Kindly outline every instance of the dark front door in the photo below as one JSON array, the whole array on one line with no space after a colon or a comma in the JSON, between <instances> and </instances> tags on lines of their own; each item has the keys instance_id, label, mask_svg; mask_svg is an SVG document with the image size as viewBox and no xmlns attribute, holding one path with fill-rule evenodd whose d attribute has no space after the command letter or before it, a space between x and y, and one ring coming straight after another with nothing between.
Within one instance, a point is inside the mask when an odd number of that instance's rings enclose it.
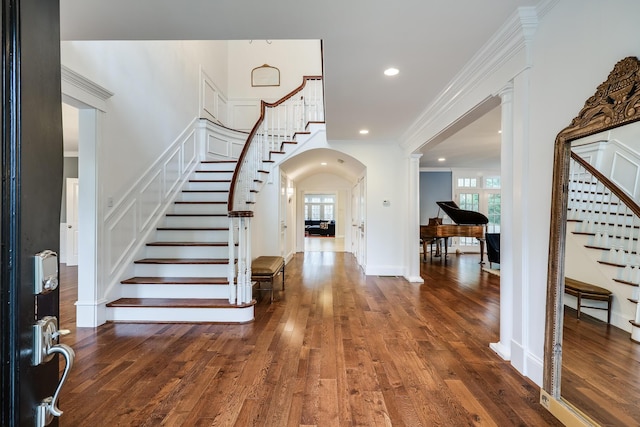
<instances>
[{"instance_id":1,"label":"dark front door","mask_svg":"<svg viewBox=\"0 0 640 427\"><path fill-rule=\"evenodd\" d=\"M2 0L3 37L2 42L2 174L1 247L0 316L2 339L1 350L2 410L0 424L4 426L35 426L36 408L45 398L53 396L58 383L60 354L54 354L52 359L37 366L33 365L34 324L46 316L59 316L58 290L35 296L36 255L46 250L59 252L59 225L61 201L63 153L62 140L59 11L58 0ZM57 266L56 258L42 258L46 275ZM49 425L57 425L56 418ZM56 285L50 279L48 285Z\"/></svg>"}]
</instances>

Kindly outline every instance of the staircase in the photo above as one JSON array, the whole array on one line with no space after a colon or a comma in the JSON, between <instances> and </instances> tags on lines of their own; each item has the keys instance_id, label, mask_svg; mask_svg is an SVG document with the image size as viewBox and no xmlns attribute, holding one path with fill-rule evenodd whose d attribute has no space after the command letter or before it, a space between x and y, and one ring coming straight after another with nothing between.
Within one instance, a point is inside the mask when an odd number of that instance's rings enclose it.
<instances>
[{"instance_id":1,"label":"staircase","mask_svg":"<svg viewBox=\"0 0 640 427\"><path fill-rule=\"evenodd\" d=\"M227 200L231 178L236 165L236 161L204 161L182 190L181 195L156 231L155 240L146 244L145 257L134 262L135 276L122 281L122 298L107 304L108 318L113 321L123 322L174 321L197 322L247 322L253 320L253 301L241 305L229 303L228 269L229 261L229 222L227 216ZM234 252L236 246L232 243Z\"/></svg>"},{"instance_id":2,"label":"staircase","mask_svg":"<svg viewBox=\"0 0 640 427\"><path fill-rule=\"evenodd\" d=\"M145 244L144 257L134 261L134 276L121 281L121 298L107 304L107 319L116 322L207 322L244 323L254 320L253 282L251 278L251 219L256 202L256 196L266 181L275 164L283 160L311 135L310 128L324 127L324 116L321 78L316 76L304 77L301 86L272 105L262 101L260 118L252 130L238 159L223 159L203 161L185 185L180 194L156 231L154 240Z\"/></svg>"},{"instance_id":3,"label":"staircase","mask_svg":"<svg viewBox=\"0 0 640 427\"><path fill-rule=\"evenodd\" d=\"M571 180L569 188L568 221L574 224L573 235L582 240L584 247L592 252L596 261L605 275L610 278L610 284L593 283L614 291L614 310L628 315L631 328L631 339L640 343L640 313L638 303L640 278L640 207L612 182L579 156L572 152L571 171ZM616 325L624 329L629 329L623 325Z\"/></svg>"}]
</instances>

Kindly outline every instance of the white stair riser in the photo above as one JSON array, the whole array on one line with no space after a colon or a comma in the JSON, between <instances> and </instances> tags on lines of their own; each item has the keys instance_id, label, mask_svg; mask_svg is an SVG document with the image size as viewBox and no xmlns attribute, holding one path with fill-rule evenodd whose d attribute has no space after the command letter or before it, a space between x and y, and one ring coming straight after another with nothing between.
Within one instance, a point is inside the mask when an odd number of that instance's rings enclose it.
<instances>
[{"instance_id":1,"label":"white stair riser","mask_svg":"<svg viewBox=\"0 0 640 427\"><path fill-rule=\"evenodd\" d=\"M156 241L161 242L217 242L228 241L228 230L158 230L156 233Z\"/></svg>"},{"instance_id":2,"label":"white stair riser","mask_svg":"<svg viewBox=\"0 0 640 427\"><path fill-rule=\"evenodd\" d=\"M136 276L141 277L227 277L228 265L222 264L140 264L135 264L134 270Z\"/></svg>"},{"instance_id":3,"label":"white stair riser","mask_svg":"<svg viewBox=\"0 0 640 427\"><path fill-rule=\"evenodd\" d=\"M228 214L228 209L226 204L192 204L174 203L172 213L181 214Z\"/></svg>"},{"instance_id":4,"label":"white stair riser","mask_svg":"<svg viewBox=\"0 0 640 427\"><path fill-rule=\"evenodd\" d=\"M200 191L196 192L182 192L179 197L179 200L184 201L194 202L203 201L218 201L226 203L228 200L228 192L215 192Z\"/></svg>"},{"instance_id":5,"label":"white stair riser","mask_svg":"<svg viewBox=\"0 0 640 427\"><path fill-rule=\"evenodd\" d=\"M230 187L230 182L226 181L220 182L212 182L194 181L196 182L189 181L184 189L195 190L223 190L228 191Z\"/></svg>"},{"instance_id":6,"label":"white stair riser","mask_svg":"<svg viewBox=\"0 0 640 427\"><path fill-rule=\"evenodd\" d=\"M229 250L228 246L147 246L146 253L146 258L228 258Z\"/></svg>"},{"instance_id":7,"label":"white stair riser","mask_svg":"<svg viewBox=\"0 0 640 427\"><path fill-rule=\"evenodd\" d=\"M234 171L223 170L225 171L203 171L195 172L191 177L195 179L214 180L231 180L233 176Z\"/></svg>"},{"instance_id":8,"label":"white stair riser","mask_svg":"<svg viewBox=\"0 0 640 427\"><path fill-rule=\"evenodd\" d=\"M223 322L236 323L251 322L254 318L254 306L239 308L158 308L154 307L146 308L112 307L107 307L107 318L113 321L120 322L141 322L145 321L152 322L156 321L161 322Z\"/></svg>"},{"instance_id":9,"label":"white stair riser","mask_svg":"<svg viewBox=\"0 0 640 427\"><path fill-rule=\"evenodd\" d=\"M128 284L123 286L122 298L175 298L214 299L227 299L229 296L229 289L228 285L206 285L202 284L196 285L188 285L182 284L178 285L156 284Z\"/></svg>"},{"instance_id":10,"label":"white stair riser","mask_svg":"<svg viewBox=\"0 0 640 427\"><path fill-rule=\"evenodd\" d=\"M229 218L226 216L169 216L165 217L164 226L167 227L229 227Z\"/></svg>"},{"instance_id":11,"label":"white stair riser","mask_svg":"<svg viewBox=\"0 0 640 427\"><path fill-rule=\"evenodd\" d=\"M198 166L198 170L205 171L229 171L234 172L237 162L223 162L225 163L219 162L221 163L202 163Z\"/></svg>"}]
</instances>

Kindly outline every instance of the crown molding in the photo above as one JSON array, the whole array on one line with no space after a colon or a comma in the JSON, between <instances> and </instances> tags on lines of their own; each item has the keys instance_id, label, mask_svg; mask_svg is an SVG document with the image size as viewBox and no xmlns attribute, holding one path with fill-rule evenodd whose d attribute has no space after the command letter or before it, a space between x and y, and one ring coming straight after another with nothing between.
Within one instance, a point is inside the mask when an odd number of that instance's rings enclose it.
<instances>
[{"instance_id":1,"label":"crown molding","mask_svg":"<svg viewBox=\"0 0 640 427\"><path fill-rule=\"evenodd\" d=\"M61 81L63 94L68 95L81 101L86 102L89 100L88 104L104 111L105 107L104 105L105 101L112 97L114 93L92 81L64 65L61 65Z\"/></svg>"},{"instance_id":2,"label":"crown molding","mask_svg":"<svg viewBox=\"0 0 640 427\"><path fill-rule=\"evenodd\" d=\"M422 135L429 126L438 121L459 102L463 96L476 88L492 74L516 55L524 50L526 55L523 69L531 67L530 46L539 22L539 16L547 13L560 0L545 0L537 7L522 7L518 9L460 71L446 87L420 115L409 128L401 138L400 147L407 149L416 149L426 141Z\"/></svg>"}]
</instances>

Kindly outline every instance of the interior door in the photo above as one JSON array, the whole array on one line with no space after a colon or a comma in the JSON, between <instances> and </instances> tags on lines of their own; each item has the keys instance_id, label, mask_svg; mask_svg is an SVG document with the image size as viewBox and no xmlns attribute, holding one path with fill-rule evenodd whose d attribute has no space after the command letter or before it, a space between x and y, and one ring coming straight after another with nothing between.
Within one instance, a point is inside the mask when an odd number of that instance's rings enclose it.
<instances>
[{"instance_id":1,"label":"interior door","mask_svg":"<svg viewBox=\"0 0 640 427\"><path fill-rule=\"evenodd\" d=\"M279 212L280 244L280 250L281 254L286 260L287 252L286 254L287 244L286 246L287 238L287 179L286 175L281 172L280 177L280 203Z\"/></svg>"},{"instance_id":2,"label":"interior door","mask_svg":"<svg viewBox=\"0 0 640 427\"><path fill-rule=\"evenodd\" d=\"M67 265L78 265L78 178L67 178L67 249Z\"/></svg>"},{"instance_id":3,"label":"interior door","mask_svg":"<svg viewBox=\"0 0 640 427\"><path fill-rule=\"evenodd\" d=\"M1 397L2 409L0 424L8 426L36 425L36 414L41 402L54 395L58 383L59 369L59 352L51 353L52 359L34 366L34 358L41 353L34 351L34 323L48 316L59 316L59 290L53 286L57 277L57 259L50 254L59 252L59 230L63 167L59 10L58 0L3 0L2 17L3 22L2 77L2 184L0 292L0 302L2 345L1 357L2 381ZM38 281L50 290L36 295L35 287L36 277L49 277ZM40 265L45 276L36 274L36 265ZM57 425L57 418L53 416L48 425ZM48 256L35 257L47 249ZM44 329L52 331L51 324Z\"/></svg>"},{"instance_id":4,"label":"interior door","mask_svg":"<svg viewBox=\"0 0 640 427\"><path fill-rule=\"evenodd\" d=\"M78 264L78 244L79 240L78 223L78 191L79 187L78 182L78 178L66 178L66 205L67 219L66 252L67 256L66 263L69 266L74 266Z\"/></svg>"}]
</instances>

